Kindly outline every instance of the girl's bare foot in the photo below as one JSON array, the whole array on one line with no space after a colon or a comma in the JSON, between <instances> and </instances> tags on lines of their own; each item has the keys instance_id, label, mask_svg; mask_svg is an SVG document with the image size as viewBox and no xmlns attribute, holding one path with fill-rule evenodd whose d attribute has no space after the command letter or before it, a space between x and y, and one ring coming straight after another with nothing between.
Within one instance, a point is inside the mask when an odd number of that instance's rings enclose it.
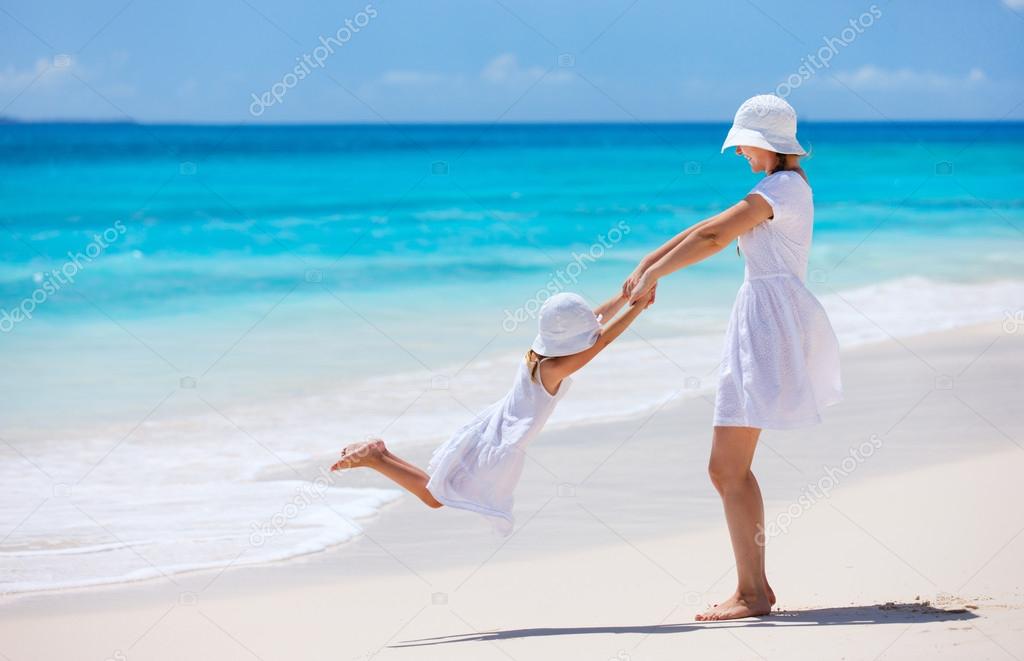
<instances>
[{"instance_id":1,"label":"girl's bare foot","mask_svg":"<svg viewBox=\"0 0 1024 661\"><path fill-rule=\"evenodd\" d=\"M712 621L727 620L768 615L771 611L771 604L767 595L762 595L754 597L743 595L737 592L731 597L720 604L716 604L703 613L696 615L695 620L700 621Z\"/></svg>"},{"instance_id":2,"label":"girl's bare foot","mask_svg":"<svg viewBox=\"0 0 1024 661\"><path fill-rule=\"evenodd\" d=\"M770 606L774 606L777 600L774 592L770 585L765 577L765 583L767 594L768 599Z\"/></svg>"},{"instance_id":3,"label":"girl's bare foot","mask_svg":"<svg viewBox=\"0 0 1024 661\"><path fill-rule=\"evenodd\" d=\"M331 467L332 471L363 466L371 466L379 462L387 451L383 439L369 439L368 440L348 445L342 450L340 459Z\"/></svg>"}]
</instances>

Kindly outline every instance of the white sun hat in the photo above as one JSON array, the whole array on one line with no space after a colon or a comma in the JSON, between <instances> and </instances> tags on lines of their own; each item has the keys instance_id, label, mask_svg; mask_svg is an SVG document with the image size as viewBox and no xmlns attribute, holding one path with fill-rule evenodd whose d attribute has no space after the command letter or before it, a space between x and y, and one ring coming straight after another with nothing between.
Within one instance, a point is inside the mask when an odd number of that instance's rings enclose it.
<instances>
[{"instance_id":1,"label":"white sun hat","mask_svg":"<svg viewBox=\"0 0 1024 661\"><path fill-rule=\"evenodd\" d=\"M753 96L744 102L736 112L732 126L722 146L722 152L731 147L740 146L753 146L784 154L806 155L805 151L797 140L797 116L792 106L780 97L770 94Z\"/></svg>"},{"instance_id":2,"label":"white sun hat","mask_svg":"<svg viewBox=\"0 0 1024 661\"><path fill-rule=\"evenodd\" d=\"M582 297L574 293L560 293L552 296L545 301L539 312L539 331L530 349L543 356L550 357L566 356L581 352L593 346L600 334L601 328L599 320L590 307Z\"/></svg>"}]
</instances>

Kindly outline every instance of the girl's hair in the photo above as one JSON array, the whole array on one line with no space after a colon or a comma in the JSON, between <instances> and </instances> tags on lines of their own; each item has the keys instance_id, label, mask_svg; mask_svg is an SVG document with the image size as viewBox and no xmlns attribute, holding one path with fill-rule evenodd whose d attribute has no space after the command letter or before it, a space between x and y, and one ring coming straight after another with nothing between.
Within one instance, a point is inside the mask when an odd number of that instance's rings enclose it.
<instances>
[{"instance_id":1,"label":"girl's hair","mask_svg":"<svg viewBox=\"0 0 1024 661\"><path fill-rule=\"evenodd\" d=\"M531 381L537 382L537 376L538 374L540 361L546 358L546 356L541 355L531 349L526 352L525 359L530 372Z\"/></svg>"}]
</instances>

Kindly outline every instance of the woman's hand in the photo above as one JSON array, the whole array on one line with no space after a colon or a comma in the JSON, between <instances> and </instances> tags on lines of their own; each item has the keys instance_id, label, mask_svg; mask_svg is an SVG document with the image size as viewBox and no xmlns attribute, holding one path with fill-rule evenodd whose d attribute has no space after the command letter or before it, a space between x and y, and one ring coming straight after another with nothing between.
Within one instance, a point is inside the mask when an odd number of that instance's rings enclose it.
<instances>
[{"instance_id":1,"label":"woman's hand","mask_svg":"<svg viewBox=\"0 0 1024 661\"><path fill-rule=\"evenodd\" d=\"M655 293L657 285L657 279L649 270L643 272L633 285L629 298L630 305L635 305L639 302L644 302L645 307L649 307L654 301Z\"/></svg>"},{"instance_id":2,"label":"woman's hand","mask_svg":"<svg viewBox=\"0 0 1024 661\"><path fill-rule=\"evenodd\" d=\"M624 297L630 297L635 287L636 283L646 269L641 262L624 282L622 286L622 293Z\"/></svg>"},{"instance_id":3,"label":"woman's hand","mask_svg":"<svg viewBox=\"0 0 1024 661\"><path fill-rule=\"evenodd\" d=\"M645 304L645 309L650 306L654 304L656 295L657 283L656 281L654 285L650 290L650 293Z\"/></svg>"},{"instance_id":4,"label":"woman's hand","mask_svg":"<svg viewBox=\"0 0 1024 661\"><path fill-rule=\"evenodd\" d=\"M647 267L642 261L622 285L622 293L625 298L631 299L637 284L647 269ZM656 292L656 282L651 292L650 300L646 303L645 307L648 307L654 303Z\"/></svg>"}]
</instances>

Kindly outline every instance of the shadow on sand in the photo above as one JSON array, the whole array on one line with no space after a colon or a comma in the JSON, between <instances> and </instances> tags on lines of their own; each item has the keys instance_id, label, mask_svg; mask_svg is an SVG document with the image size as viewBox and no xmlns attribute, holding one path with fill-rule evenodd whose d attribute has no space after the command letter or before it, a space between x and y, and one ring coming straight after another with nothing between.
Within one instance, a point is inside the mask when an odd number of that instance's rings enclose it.
<instances>
[{"instance_id":1,"label":"shadow on sand","mask_svg":"<svg viewBox=\"0 0 1024 661\"><path fill-rule=\"evenodd\" d=\"M388 646L393 648L412 647L476 641L498 641L521 638L595 634L670 634L717 628L752 628L786 626L857 625L960 621L976 619L978 615L964 608L941 609L922 603L889 603L872 605L773 612L770 616L729 621L623 626L563 627L498 630L407 640Z\"/></svg>"}]
</instances>

